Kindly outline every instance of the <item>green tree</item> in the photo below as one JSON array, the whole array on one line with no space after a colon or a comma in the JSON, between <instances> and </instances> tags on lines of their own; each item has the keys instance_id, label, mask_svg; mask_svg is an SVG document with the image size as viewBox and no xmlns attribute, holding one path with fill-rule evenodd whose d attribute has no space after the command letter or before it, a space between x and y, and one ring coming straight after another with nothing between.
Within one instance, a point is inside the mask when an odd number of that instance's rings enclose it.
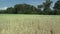
<instances>
[{"instance_id":1,"label":"green tree","mask_svg":"<svg viewBox=\"0 0 60 34\"><path fill-rule=\"evenodd\" d=\"M35 7L31 5L27 4L17 4L13 7L15 8L15 13L26 14L33 14L36 13L34 14L38 13L38 9Z\"/></svg>"},{"instance_id":2,"label":"green tree","mask_svg":"<svg viewBox=\"0 0 60 34\"><path fill-rule=\"evenodd\" d=\"M7 7L6 13L10 14L14 14L14 8L10 7L8 9Z\"/></svg>"},{"instance_id":3,"label":"green tree","mask_svg":"<svg viewBox=\"0 0 60 34\"><path fill-rule=\"evenodd\" d=\"M50 8L52 1L50 0L46 0L45 3L44 1L42 5L38 5L38 7L43 9L43 12L41 13L46 14L51 14L51 9Z\"/></svg>"},{"instance_id":4,"label":"green tree","mask_svg":"<svg viewBox=\"0 0 60 34\"><path fill-rule=\"evenodd\" d=\"M59 0L55 3L54 8L54 14L58 14L59 16L60 12L60 0Z\"/></svg>"},{"instance_id":5,"label":"green tree","mask_svg":"<svg viewBox=\"0 0 60 34\"><path fill-rule=\"evenodd\" d=\"M0 14L5 14L6 12L6 10L0 10Z\"/></svg>"}]
</instances>

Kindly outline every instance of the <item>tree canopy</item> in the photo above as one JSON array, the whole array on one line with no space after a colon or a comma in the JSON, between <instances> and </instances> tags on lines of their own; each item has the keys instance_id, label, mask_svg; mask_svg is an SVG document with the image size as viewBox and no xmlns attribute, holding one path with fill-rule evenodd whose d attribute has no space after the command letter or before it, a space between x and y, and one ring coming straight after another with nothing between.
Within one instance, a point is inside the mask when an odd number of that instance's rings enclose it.
<instances>
[{"instance_id":1,"label":"tree canopy","mask_svg":"<svg viewBox=\"0 0 60 34\"><path fill-rule=\"evenodd\" d=\"M55 3L54 8L54 14L60 14L60 0L59 0Z\"/></svg>"}]
</instances>

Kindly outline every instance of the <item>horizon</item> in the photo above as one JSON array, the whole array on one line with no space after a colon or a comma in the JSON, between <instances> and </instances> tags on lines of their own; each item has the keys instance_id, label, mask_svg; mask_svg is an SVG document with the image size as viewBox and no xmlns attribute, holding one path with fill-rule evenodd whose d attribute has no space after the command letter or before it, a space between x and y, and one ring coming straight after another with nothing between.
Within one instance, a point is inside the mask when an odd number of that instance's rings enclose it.
<instances>
[{"instance_id":1,"label":"horizon","mask_svg":"<svg viewBox=\"0 0 60 34\"><path fill-rule=\"evenodd\" d=\"M24 3L32 5L36 7L38 7L36 6L41 4L46 0L0 0L0 10L4 10L8 8L8 7L12 7L17 4L24 4ZM51 6L51 8L52 8L57 0L52 0L53 2Z\"/></svg>"}]
</instances>

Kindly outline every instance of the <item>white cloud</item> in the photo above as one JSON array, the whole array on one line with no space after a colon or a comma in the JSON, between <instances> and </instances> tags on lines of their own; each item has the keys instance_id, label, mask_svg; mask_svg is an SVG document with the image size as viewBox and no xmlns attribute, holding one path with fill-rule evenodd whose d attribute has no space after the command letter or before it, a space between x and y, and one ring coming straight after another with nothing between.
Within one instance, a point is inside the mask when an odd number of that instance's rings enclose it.
<instances>
[{"instance_id":1,"label":"white cloud","mask_svg":"<svg viewBox=\"0 0 60 34\"><path fill-rule=\"evenodd\" d=\"M0 9L1 10L5 10L9 7L3 7L1 8Z\"/></svg>"}]
</instances>

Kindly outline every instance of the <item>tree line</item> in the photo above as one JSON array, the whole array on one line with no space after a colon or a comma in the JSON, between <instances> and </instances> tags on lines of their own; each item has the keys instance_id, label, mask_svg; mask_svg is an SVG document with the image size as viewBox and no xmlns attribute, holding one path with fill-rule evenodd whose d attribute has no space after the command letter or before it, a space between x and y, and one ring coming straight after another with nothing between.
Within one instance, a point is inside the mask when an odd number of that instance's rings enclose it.
<instances>
[{"instance_id":1,"label":"tree line","mask_svg":"<svg viewBox=\"0 0 60 34\"><path fill-rule=\"evenodd\" d=\"M38 4L36 8L35 6L29 4L23 3L25 4L17 4L13 6L15 7L10 7L5 10L0 10L0 14L36 14L49 15L60 15L60 0L56 0L58 1L54 4L53 11L51 8L51 4L54 3L50 0L46 0L46 1L39 5Z\"/></svg>"}]
</instances>

